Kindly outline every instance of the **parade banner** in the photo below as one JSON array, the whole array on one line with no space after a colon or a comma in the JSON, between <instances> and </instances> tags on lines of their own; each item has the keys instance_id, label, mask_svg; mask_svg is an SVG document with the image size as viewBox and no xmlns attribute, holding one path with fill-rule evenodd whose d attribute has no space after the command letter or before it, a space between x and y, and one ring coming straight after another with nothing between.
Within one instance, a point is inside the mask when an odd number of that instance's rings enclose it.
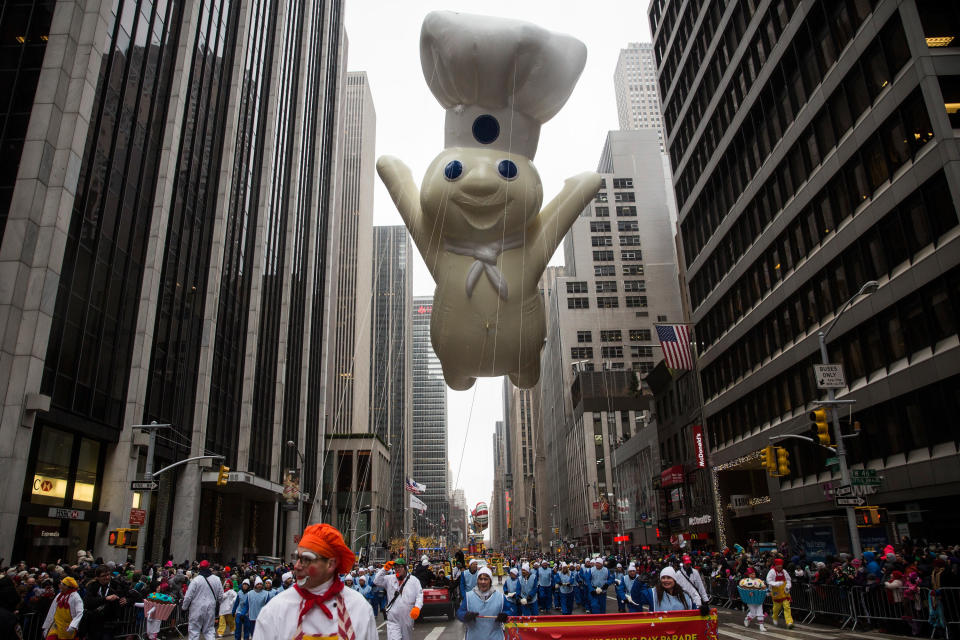
<instances>
[{"instance_id":1,"label":"parade banner","mask_svg":"<svg viewBox=\"0 0 960 640\"><path fill-rule=\"evenodd\" d=\"M717 640L718 619L716 609L712 609L710 616L702 616L695 610L667 612L649 612L618 614L512 617L504 624L505 640L553 640L560 638L567 640Z\"/></svg>"}]
</instances>

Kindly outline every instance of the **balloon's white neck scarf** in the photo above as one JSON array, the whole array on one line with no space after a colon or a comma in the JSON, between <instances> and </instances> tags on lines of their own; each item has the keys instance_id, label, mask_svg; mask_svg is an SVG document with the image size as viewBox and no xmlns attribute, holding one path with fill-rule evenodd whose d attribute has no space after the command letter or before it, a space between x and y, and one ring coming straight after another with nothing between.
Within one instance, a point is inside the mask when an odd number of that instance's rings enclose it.
<instances>
[{"instance_id":1,"label":"balloon's white neck scarf","mask_svg":"<svg viewBox=\"0 0 960 640\"><path fill-rule=\"evenodd\" d=\"M500 298L508 300L508 288L506 280L497 265L497 260L500 254L505 251L522 247L524 242L524 235L522 231L507 237L485 244L474 243L468 244L456 244L445 240L444 249L455 254L473 257L475 261L468 272L465 285L467 297L471 297L482 271L488 279L497 291Z\"/></svg>"}]
</instances>

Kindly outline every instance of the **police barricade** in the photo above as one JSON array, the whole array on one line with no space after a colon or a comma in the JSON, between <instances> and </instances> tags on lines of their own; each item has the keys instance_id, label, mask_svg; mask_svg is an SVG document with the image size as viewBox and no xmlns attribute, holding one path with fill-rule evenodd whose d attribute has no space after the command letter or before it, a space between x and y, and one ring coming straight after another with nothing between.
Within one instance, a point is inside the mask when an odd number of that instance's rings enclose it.
<instances>
[{"instance_id":1,"label":"police barricade","mask_svg":"<svg viewBox=\"0 0 960 640\"><path fill-rule=\"evenodd\" d=\"M844 629L847 624L852 624L851 629L855 628L857 624L856 610L853 595L850 588L832 585L809 584L807 588L809 600L809 613L803 622L808 622L825 617L833 617L834 621L839 623L840 629Z\"/></svg>"},{"instance_id":2,"label":"police barricade","mask_svg":"<svg viewBox=\"0 0 960 640\"><path fill-rule=\"evenodd\" d=\"M730 599L727 584L727 579L717 576L704 581L705 585L712 602L725 607L729 605Z\"/></svg>"},{"instance_id":3,"label":"police barricade","mask_svg":"<svg viewBox=\"0 0 960 640\"><path fill-rule=\"evenodd\" d=\"M956 628L960 623L960 588L953 587L934 590L924 590L923 598L927 605L927 620L930 627L930 636L933 637L941 631L946 638L951 638L951 625L956 633Z\"/></svg>"},{"instance_id":4,"label":"police barricade","mask_svg":"<svg viewBox=\"0 0 960 640\"><path fill-rule=\"evenodd\" d=\"M504 640L552 640L556 638L567 640L621 640L626 637L638 640L717 640L718 618L715 608L709 616L701 616L696 610L615 614L512 617L504 624Z\"/></svg>"},{"instance_id":5,"label":"police barricade","mask_svg":"<svg viewBox=\"0 0 960 640\"><path fill-rule=\"evenodd\" d=\"M187 630L187 615L178 604L167 604L144 601L142 606L128 606L121 609L118 623L113 634L115 638L122 639L156 640L157 638L177 636L185 637Z\"/></svg>"},{"instance_id":6,"label":"police barricade","mask_svg":"<svg viewBox=\"0 0 960 640\"><path fill-rule=\"evenodd\" d=\"M22 615L20 619L21 633L24 640L41 640L42 624L45 618L39 613L31 612Z\"/></svg>"},{"instance_id":7,"label":"police barricade","mask_svg":"<svg viewBox=\"0 0 960 640\"><path fill-rule=\"evenodd\" d=\"M801 622L807 622L813 615L811 609L810 590L808 584L794 582L791 587L790 596L790 604L791 610L796 618L800 618L796 613L802 613L803 615Z\"/></svg>"}]
</instances>

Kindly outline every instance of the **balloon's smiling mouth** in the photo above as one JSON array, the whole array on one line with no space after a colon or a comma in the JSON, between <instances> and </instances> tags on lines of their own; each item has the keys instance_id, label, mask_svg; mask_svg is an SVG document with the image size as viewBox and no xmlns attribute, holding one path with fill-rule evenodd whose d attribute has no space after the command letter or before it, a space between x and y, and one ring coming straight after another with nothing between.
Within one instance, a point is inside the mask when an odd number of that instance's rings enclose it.
<instances>
[{"instance_id":1,"label":"balloon's smiling mouth","mask_svg":"<svg viewBox=\"0 0 960 640\"><path fill-rule=\"evenodd\" d=\"M461 209L463 217L469 225L479 230L490 229L504 216L508 206L506 201L500 198L491 202L492 198L475 199L463 194L459 194L451 198Z\"/></svg>"}]
</instances>

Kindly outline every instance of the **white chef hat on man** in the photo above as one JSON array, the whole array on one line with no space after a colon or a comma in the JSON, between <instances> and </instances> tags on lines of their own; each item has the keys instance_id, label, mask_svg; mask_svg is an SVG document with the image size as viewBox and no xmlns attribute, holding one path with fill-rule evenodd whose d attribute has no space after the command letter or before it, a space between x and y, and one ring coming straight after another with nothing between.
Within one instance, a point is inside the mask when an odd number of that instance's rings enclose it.
<instances>
[{"instance_id":1,"label":"white chef hat on man","mask_svg":"<svg viewBox=\"0 0 960 640\"><path fill-rule=\"evenodd\" d=\"M532 160L536 152L541 125L557 114L570 96L586 62L587 47L574 37L549 31L531 23L508 19L434 10L426 16L422 25L420 47L422 69L430 90L446 110L445 131L445 147L488 147L522 155Z\"/></svg>"}]
</instances>

